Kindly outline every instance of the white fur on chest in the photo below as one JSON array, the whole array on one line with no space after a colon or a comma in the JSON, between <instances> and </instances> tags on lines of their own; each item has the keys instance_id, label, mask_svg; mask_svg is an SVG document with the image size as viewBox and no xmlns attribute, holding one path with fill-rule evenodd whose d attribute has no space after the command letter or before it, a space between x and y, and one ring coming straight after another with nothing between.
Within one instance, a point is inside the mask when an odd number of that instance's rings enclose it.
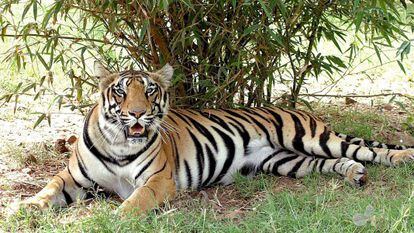
<instances>
[{"instance_id":1,"label":"white fur on chest","mask_svg":"<svg viewBox=\"0 0 414 233\"><path fill-rule=\"evenodd\" d=\"M88 176L100 186L106 190L112 192L117 193L121 198L125 199L132 194L135 189L141 185L141 179L135 180L136 169L144 165L139 163L141 159L137 158L136 160L125 166L120 166L106 162L100 160L88 150L85 148L82 156L83 160ZM85 146L82 142L81 146Z\"/></svg>"}]
</instances>

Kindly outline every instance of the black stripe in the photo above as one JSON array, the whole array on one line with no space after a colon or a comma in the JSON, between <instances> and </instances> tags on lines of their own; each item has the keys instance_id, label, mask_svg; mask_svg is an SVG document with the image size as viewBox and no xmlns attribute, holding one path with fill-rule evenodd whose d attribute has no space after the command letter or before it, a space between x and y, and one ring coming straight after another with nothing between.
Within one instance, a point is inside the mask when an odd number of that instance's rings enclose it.
<instances>
[{"instance_id":1,"label":"black stripe","mask_svg":"<svg viewBox=\"0 0 414 233\"><path fill-rule=\"evenodd\" d=\"M157 156L155 155L150 161L145 164L135 177L135 181L141 174L142 176L143 171L144 173L152 163Z\"/></svg>"},{"instance_id":2,"label":"black stripe","mask_svg":"<svg viewBox=\"0 0 414 233\"><path fill-rule=\"evenodd\" d=\"M134 154L127 155L121 159L120 158L117 162L116 160L116 164L122 167L127 165L135 160L141 155L149 149L155 142L159 135L158 133L154 133L154 134L148 142L141 150ZM119 164L119 162L127 162L124 164Z\"/></svg>"},{"instance_id":3,"label":"black stripe","mask_svg":"<svg viewBox=\"0 0 414 233\"><path fill-rule=\"evenodd\" d=\"M184 161L185 168L187 179L187 186L188 188L192 188L192 177L190 168L187 161L185 159Z\"/></svg>"},{"instance_id":4,"label":"black stripe","mask_svg":"<svg viewBox=\"0 0 414 233\"><path fill-rule=\"evenodd\" d=\"M350 144L346 142L342 141L341 144L341 156L343 157L347 157L347 151L349 148Z\"/></svg>"},{"instance_id":5,"label":"black stripe","mask_svg":"<svg viewBox=\"0 0 414 233\"><path fill-rule=\"evenodd\" d=\"M358 151L363 147L359 146L353 153L352 155L352 159L355 161L361 162L360 161L357 157Z\"/></svg>"},{"instance_id":6,"label":"black stripe","mask_svg":"<svg viewBox=\"0 0 414 233\"><path fill-rule=\"evenodd\" d=\"M284 144L283 128L284 124L282 117L272 109L268 108L264 108L264 110L266 110L274 117L277 122L277 124L274 124L278 138L279 144L280 146L285 147Z\"/></svg>"},{"instance_id":7,"label":"black stripe","mask_svg":"<svg viewBox=\"0 0 414 233\"><path fill-rule=\"evenodd\" d=\"M177 145L174 137L170 134L169 135L174 151L175 165L175 172L177 175L180 168L180 157L178 151Z\"/></svg>"},{"instance_id":8,"label":"black stripe","mask_svg":"<svg viewBox=\"0 0 414 233\"><path fill-rule=\"evenodd\" d=\"M281 149L271 154L262 161L259 167L262 172L263 170L263 168L266 162L267 162L278 154L285 151L286 150Z\"/></svg>"},{"instance_id":9,"label":"black stripe","mask_svg":"<svg viewBox=\"0 0 414 233\"><path fill-rule=\"evenodd\" d=\"M281 174L277 171L278 169L278 167L295 159L299 156L294 154L293 156L287 157L284 158L275 162L272 169L272 174L276 175L280 175Z\"/></svg>"},{"instance_id":10,"label":"black stripe","mask_svg":"<svg viewBox=\"0 0 414 233\"><path fill-rule=\"evenodd\" d=\"M377 153L371 148L367 148L373 153L373 157L372 161L374 161L377 156ZM389 150L389 149L388 148L388 150Z\"/></svg>"},{"instance_id":11,"label":"black stripe","mask_svg":"<svg viewBox=\"0 0 414 233\"><path fill-rule=\"evenodd\" d=\"M273 142L270 138L270 136L268 130L267 128L266 130L266 127L253 117L249 116L248 116L254 123L256 125L265 133L266 137L267 140L270 146L270 147L274 149L275 147Z\"/></svg>"},{"instance_id":12,"label":"black stripe","mask_svg":"<svg viewBox=\"0 0 414 233\"><path fill-rule=\"evenodd\" d=\"M240 110L247 112L248 112L248 113L258 117L266 121L267 122L269 122L269 119L265 118L262 114L260 114L256 111L254 110L256 109L253 109L245 108Z\"/></svg>"},{"instance_id":13,"label":"black stripe","mask_svg":"<svg viewBox=\"0 0 414 233\"><path fill-rule=\"evenodd\" d=\"M319 162L318 169L320 173L322 173L324 164L325 164L326 160L327 159L320 159L320 164Z\"/></svg>"},{"instance_id":14,"label":"black stripe","mask_svg":"<svg viewBox=\"0 0 414 233\"><path fill-rule=\"evenodd\" d=\"M219 117L211 113L204 112L200 112L201 114L201 115L219 125L225 129L233 135L234 135L234 133L229 127L225 121Z\"/></svg>"},{"instance_id":15,"label":"black stripe","mask_svg":"<svg viewBox=\"0 0 414 233\"><path fill-rule=\"evenodd\" d=\"M326 128L328 127L324 127L324 131L323 132L320 136L319 144L322 149L328 157L333 158L332 154L328 146L328 142L330 138L330 131Z\"/></svg>"},{"instance_id":16,"label":"black stripe","mask_svg":"<svg viewBox=\"0 0 414 233\"><path fill-rule=\"evenodd\" d=\"M90 138L89 135L88 131L89 127L89 121L92 114L96 107L96 105L89 113L86 118L85 121L83 131L83 139L86 147L107 169L110 173L115 174L107 165L103 160L103 158L107 158L95 147ZM114 159L110 159L108 160L112 160Z\"/></svg>"},{"instance_id":17,"label":"black stripe","mask_svg":"<svg viewBox=\"0 0 414 233\"><path fill-rule=\"evenodd\" d=\"M165 105L167 102L168 94L169 93L165 92L160 93L163 94L163 98L162 98Z\"/></svg>"},{"instance_id":18,"label":"black stripe","mask_svg":"<svg viewBox=\"0 0 414 233\"><path fill-rule=\"evenodd\" d=\"M159 170L155 172L150 176L149 177L147 180L148 182L148 179L161 172L164 171L164 170L167 165L167 161L166 159L163 166L162 164L162 168ZM147 183L146 181L145 183Z\"/></svg>"},{"instance_id":19,"label":"black stripe","mask_svg":"<svg viewBox=\"0 0 414 233\"><path fill-rule=\"evenodd\" d=\"M226 117L234 122L235 123L230 122L229 124L231 124L239 133L239 134L242 138L243 142L243 146L245 155L249 154L248 153L248 149L247 147L250 141L250 136L247 130L246 130L244 125L239 122L234 118L230 116L226 116ZM237 123L238 127L236 125Z\"/></svg>"},{"instance_id":20,"label":"black stripe","mask_svg":"<svg viewBox=\"0 0 414 233\"><path fill-rule=\"evenodd\" d=\"M198 166L198 180L196 181L198 189L200 187L201 187L202 178L204 165L205 162L204 161L203 149L201 144L195 136L191 131L188 131L194 143L196 151L196 158Z\"/></svg>"},{"instance_id":21,"label":"black stripe","mask_svg":"<svg viewBox=\"0 0 414 233\"><path fill-rule=\"evenodd\" d=\"M166 160L163 165L163 167L149 176L144 183L145 185L147 183L150 178L157 174L161 172L165 169L167 162L167 160Z\"/></svg>"},{"instance_id":22,"label":"black stripe","mask_svg":"<svg viewBox=\"0 0 414 233\"><path fill-rule=\"evenodd\" d=\"M201 134L204 135L213 146L216 151L218 151L218 148L217 143L214 137L207 128L202 125L195 120L188 116L186 116L188 119Z\"/></svg>"},{"instance_id":23,"label":"black stripe","mask_svg":"<svg viewBox=\"0 0 414 233\"><path fill-rule=\"evenodd\" d=\"M251 174L255 174L256 172L256 168L254 164L248 163L244 165L243 166L239 171L241 175L246 176L250 175Z\"/></svg>"},{"instance_id":24,"label":"black stripe","mask_svg":"<svg viewBox=\"0 0 414 233\"><path fill-rule=\"evenodd\" d=\"M66 204L69 205L72 203L73 203L73 199L71 197L67 192L65 189L66 184L64 179L61 176L57 175L55 176L59 178L62 180L63 184L62 192L64 196Z\"/></svg>"},{"instance_id":25,"label":"black stripe","mask_svg":"<svg viewBox=\"0 0 414 233\"><path fill-rule=\"evenodd\" d=\"M105 93L103 92L101 93L102 103L102 108L106 107L105 106L106 98L105 97Z\"/></svg>"},{"instance_id":26,"label":"black stripe","mask_svg":"<svg viewBox=\"0 0 414 233\"><path fill-rule=\"evenodd\" d=\"M75 153L76 158L78 162L79 163L77 163L82 175L93 184L96 183L95 181L91 179L87 173L87 169L81 157L78 153Z\"/></svg>"},{"instance_id":27,"label":"black stripe","mask_svg":"<svg viewBox=\"0 0 414 233\"><path fill-rule=\"evenodd\" d=\"M216 179L215 179L213 183L219 182L226 174L228 170L231 166L232 165L235 154L235 145L231 137L230 137L225 133L219 129L214 126L211 127L220 135L221 139L222 138L225 145L227 149L227 153L225 162L224 163L223 167Z\"/></svg>"},{"instance_id":28,"label":"black stripe","mask_svg":"<svg viewBox=\"0 0 414 233\"><path fill-rule=\"evenodd\" d=\"M190 125L190 122L187 121L187 119L185 119L182 115L175 111L171 110L170 111L176 115L174 116L176 116L182 120L189 125Z\"/></svg>"},{"instance_id":29,"label":"black stripe","mask_svg":"<svg viewBox=\"0 0 414 233\"><path fill-rule=\"evenodd\" d=\"M223 111L224 111L231 115L244 120L245 121L249 123L253 123L251 121L244 116L240 114L234 110L228 109L223 109Z\"/></svg>"},{"instance_id":30,"label":"black stripe","mask_svg":"<svg viewBox=\"0 0 414 233\"><path fill-rule=\"evenodd\" d=\"M295 135L293 139L292 144L296 151L302 152L304 154L308 156L312 156L310 153L305 150L304 145L302 138L304 137L306 133L304 128L301 122L297 116L293 114L291 114L292 119L294 123L295 129Z\"/></svg>"},{"instance_id":31,"label":"black stripe","mask_svg":"<svg viewBox=\"0 0 414 233\"><path fill-rule=\"evenodd\" d=\"M76 180L70 170L70 166L69 165L67 166L69 175L73 178L72 179L77 187L82 188L83 186L78 182Z\"/></svg>"},{"instance_id":32,"label":"black stripe","mask_svg":"<svg viewBox=\"0 0 414 233\"><path fill-rule=\"evenodd\" d=\"M207 177L206 180L203 181L202 186L207 186L209 183L215 172L216 166L216 160L209 146L206 146L206 152L209 163L209 172Z\"/></svg>"},{"instance_id":33,"label":"black stripe","mask_svg":"<svg viewBox=\"0 0 414 233\"><path fill-rule=\"evenodd\" d=\"M177 125L179 124L174 120L174 118L169 115L167 115L167 119L168 118L174 123Z\"/></svg>"},{"instance_id":34,"label":"black stripe","mask_svg":"<svg viewBox=\"0 0 414 233\"><path fill-rule=\"evenodd\" d=\"M288 176L293 178L297 178L296 177L297 172L302 165L306 158L305 156L302 160L298 161L295 165L287 175Z\"/></svg>"},{"instance_id":35,"label":"black stripe","mask_svg":"<svg viewBox=\"0 0 414 233\"><path fill-rule=\"evenodd\" d=\"M310 124L311 136L312 138L315 137L316 133L317 124L315 120L311 117L310 120Z\"/></svg>"}]
</instances>

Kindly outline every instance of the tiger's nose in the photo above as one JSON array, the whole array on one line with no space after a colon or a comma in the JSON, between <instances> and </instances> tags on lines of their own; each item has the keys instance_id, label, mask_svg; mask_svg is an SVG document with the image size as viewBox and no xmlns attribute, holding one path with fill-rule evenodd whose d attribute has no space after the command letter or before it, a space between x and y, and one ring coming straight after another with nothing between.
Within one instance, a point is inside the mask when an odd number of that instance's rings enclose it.
<instances>
[{"instance_id":1,"label":"tiger's nose","mask_svg":"<svg viewBox=\"0 0 414 233\"><path fill-rule=\"evenodd\" d=\"M138 119L139 118L143 115L145 114L146 110L144 109L134 109L130 111L128 111L128 113Z\"/></svg>"}]
</instances>

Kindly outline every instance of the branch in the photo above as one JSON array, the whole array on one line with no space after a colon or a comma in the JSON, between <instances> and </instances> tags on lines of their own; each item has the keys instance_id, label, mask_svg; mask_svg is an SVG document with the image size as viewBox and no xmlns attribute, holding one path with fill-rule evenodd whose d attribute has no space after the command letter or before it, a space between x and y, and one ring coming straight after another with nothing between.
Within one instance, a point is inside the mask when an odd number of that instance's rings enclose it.
<instances>
[{"instance_id":1,"label":"branch","mask_svg":"<svg viewBox=\"0 0 414 233\"><path fill-rule=\"evenodd\" d=\"M6 37L17 38L15 39L22 37L34 37L51 38L55 38L68 40L79 41L83 41L96 42L100 43L113 45L125 48L128 48L128 46L122 44L116 43L111 43L108 41L90 38L73 37L69 36L54 35L38 34L14 34L16 35L8 34L0 34L1 37Z\"/></svg>"}]
</instances>

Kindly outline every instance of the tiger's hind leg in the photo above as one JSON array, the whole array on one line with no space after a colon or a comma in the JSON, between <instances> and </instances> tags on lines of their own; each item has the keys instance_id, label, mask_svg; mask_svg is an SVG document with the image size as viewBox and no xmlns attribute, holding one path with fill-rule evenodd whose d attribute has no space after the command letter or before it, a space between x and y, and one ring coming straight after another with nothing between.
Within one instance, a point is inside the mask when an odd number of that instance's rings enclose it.
<instances>
[{"instance_id":1,"label":"tiger's hind leg","mask_svg":"<svg viewBox=\"0 0 414 233\"><path fill-rule=\"evenodd\" d=\"M353 144L337 136L332 132L328 141L327 142L326 146L331 152L332 156L337 157L347 157L357 161L364 161L377 163L382 164L388 166L395 166L407 162L414 162L414 149L397 149L398 147L393 147L396 149L383 148L383 145L373 145L373 147L368 147L363 145L359 145Z\"/></svg>"},{"instance_id":2,"label":"tiger's hind leg","mask_svg":"<svg viewBox=\"0 0 414 233\"><path fill-rule=\"evenodd\" d=\"M285 147L289 150L301 155L321 157L324 158L339 158L344 157L349 158L358 162L364 161L382 164L388 166L395 166L407 162L414 162L414 149L408 149L402 150L379 148L372 148L360 145L352 144L337 136L325 127L324 130L317 136L311 138L307 138L307 140L294 140L292 144L290 145L286 143Z\"/></svg>"},{"instance_id":3,"label":"tiger's hind leg","mask_svg":"<svg viewBox=\"0 0 414 233\"><path fill-rule=\"evenodd\" d=\"M329 173L336 173L344 176L346 181L352 185L358 187L363 186L367 180L367 172L365 167L360 163L348 158L337 158L333 159L312 157L296 154L287 150L279 150L264 160L260 166L260 170L269 173L297 178L303 177L313 172L316 172L324 174Z\"/></svg>"},{"instance_id":4,"label":"tiger's hind leg","mask_svg":"<svg viewBox=\"0 0 414 233\"><path fill-rule=\"evenodd\" d=\"M368 140L361 138L356 137L340 133L334 132L335 135L345 141L351 144L363 146L373 148L382 148L386 149L403 150L411 148L414 148L414 146L398 145L382 143L378 141L372 140Z\"/></svg>"}]
</instances>

